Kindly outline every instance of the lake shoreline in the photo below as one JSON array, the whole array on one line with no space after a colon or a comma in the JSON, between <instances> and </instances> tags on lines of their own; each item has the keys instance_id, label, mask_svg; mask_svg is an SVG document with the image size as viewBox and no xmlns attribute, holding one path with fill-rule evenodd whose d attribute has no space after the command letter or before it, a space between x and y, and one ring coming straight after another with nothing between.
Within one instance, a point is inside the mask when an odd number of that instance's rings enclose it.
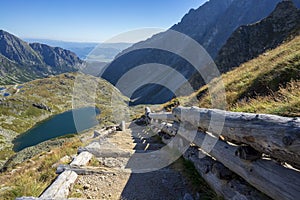
<instances>
[{"instance_id":1,"label":"lake shoreline","mask_svg":"<svg viewBox=\"0 0 300 200\"><path fill-rule=\"evenodd\" d=\"M97 116L101 113L99 108L95 107L83 107L81 108L68 110L64 112L51 116L37 123L31 128L25 132L15 137L12 141L13 145L14 145L13 150L14 152L18 152L23 149L32 146L34 146L42 142L59 137L66 135L79 133L88 129L98 124ZM74 114L77 117L83 115L83 119L77 120L75 123ZM92 117L93 114L95 114L95 119L88 120L89 117ZM22 145L22 142L27 142L28 144ZM81 113L75 113L79 111Z\"/></svg>"}]
</instances>

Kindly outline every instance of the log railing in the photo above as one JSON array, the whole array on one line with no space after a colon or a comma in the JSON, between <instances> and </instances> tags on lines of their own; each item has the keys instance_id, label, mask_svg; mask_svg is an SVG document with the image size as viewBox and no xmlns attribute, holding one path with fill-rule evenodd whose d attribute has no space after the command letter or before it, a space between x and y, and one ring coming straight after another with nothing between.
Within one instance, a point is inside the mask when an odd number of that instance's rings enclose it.
<instances>
[{"instance_id":1,"label":"log railing","mask_svg":"<svg viewBox=\"0 0 300 200\"><path fill-rule=\"evenodd\" d=\"M185 153L184 157L192 161L199 172L215 191L226 199L253 199L253 195L258 199L266 199L270 197L273 199L298 199L300 195L300 174L299 170L300 162L300 118L287 118L274 115L242 113L238 113L212 109L192 108L179 107L173 109L172 113L149 113L146 115L150 118L151 126L158 128L164 133L168 135L167 139L163 139L167 144L176 134L183 138L193 138L190 149ZM202 151L211 158L206 158L195 156L195 151L202 156ZM203 143L211 141L211 148L203 147ZM242 182L248 182L245 186L241 187ZM232 183L239 183L240 187ZM266 195L259 195L259 191ZM232 173L236 175L225 176ZM242 178L245 181L239 182ZM245 192L245 187L248 192Z\"/></svg>"}]
</instances>

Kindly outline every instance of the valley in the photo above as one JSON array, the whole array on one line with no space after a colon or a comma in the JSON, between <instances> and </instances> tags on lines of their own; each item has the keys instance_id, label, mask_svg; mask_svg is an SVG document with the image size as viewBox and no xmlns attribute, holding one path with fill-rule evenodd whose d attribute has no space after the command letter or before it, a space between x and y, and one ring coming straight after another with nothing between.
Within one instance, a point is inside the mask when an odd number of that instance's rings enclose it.
<instances>
[{"instance_id":1,"label":"valley","mask_svg":"<svg viewBox=\"0 0 300 200\"><path fill-rule=\"evenodd\" d=\"M247 199L278 200L290 192L289 188L277 189L286 179L280 179L284 173L294 178L299 176L299 160L281 159L286 151L297 158L299 150L300 84L300 0L209 0L186 13L179 22L173 25L166 31L134 44L127 42L97 44L93 42L65 42L53 39L22 39L0 28L0 200L7 200L24 197L40 199L63 172L69 172L77 177L72 184L65 183L69 188L63 191L63 198L104 199L173 199L194 200ZM166 161L168 165L154 172L134 172L136 166L141 167L158 160L159 165ZM217 135L219 118L207 125L207 120L213 119L213 112L229 117L224 122L227 132ZM203 136L218 139L212 156L199 142ZM190 134L196 128L196 139L189 142L185 153L181 151L189 135L181 135L180 130ZM184 35L184 40L175 37L177 44L170 44L172 31ZM78 160L83 162L86 158L80 158L82 152L91 156L85 164L71 165ZM264 181L280 194L274 194L264 187ZM191 111L186 121L181 117L186 110ZM300 181L295 179L290 188L295 189ZM180 156L171 164L170 160L179 152ZM172 154L155 154L163 149ZM263 129L264 123L275 127ZM228 165L225 160L234 152ZM256 183L262 177L271 179ZM193 43L203 51L199 54ZM290 196L297 196L298 190ZM273 182L273 172L277 178Z\"/></svg>"}]
</instances>

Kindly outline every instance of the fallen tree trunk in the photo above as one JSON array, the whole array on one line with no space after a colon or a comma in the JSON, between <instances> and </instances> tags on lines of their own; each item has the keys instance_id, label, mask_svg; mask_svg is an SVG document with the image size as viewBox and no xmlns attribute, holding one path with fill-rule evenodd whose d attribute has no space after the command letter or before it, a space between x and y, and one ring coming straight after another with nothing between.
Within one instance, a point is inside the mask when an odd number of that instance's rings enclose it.
<instances>
[{"instance_id":1,"label":"fallen tree trunk","mask_svg":"<svg viewBox=\"0 0 300 200\"><path fill-rule=\"evenodd\" d=\"M227 200L241 200L239 199L246 200L269 200L270 198L260 192L242 180L228 169L221 163L212 159L208 156L198 156L202 153L195 147L191 147L185 152L184 157L185 159L191 161L194 165L196 169L201 176L214 190L218 195L223 197Z\"/></svg>"},{"instance_id":2,"label":"fallen tree trunk","mask_svg":"<svg viewBox=\"0 0 300 200\"><path fill-rule=\"evenodd\" d=\"M106 168L96 167L92 167L88 166L84 167L73 167L69 165L61 165L57 168L56 173L59 174L65 171L71 171L76 172L76 174L80 175L84 175L101 174L114 174L117 172L128 173L132 172L128 169L127 171L126 169L118 170L111 169L110 171Z\"/></svg>"},{"instance_id":3,"label":"fallen tree trunk","mask_svg":"<svg viewBox=\"0 0 300 200\"><path fill-rule=\"evenodd\" d=\"M101 136L101 137L105 137L110 134L116 131L118 129L115 127L111 127L108 129L103 129L99 131L95 130L94 133L94 138Z\"/></svg>"},{"instance_id":4,"label":"fallen tree trunk","mask_svg":"<svg viewBox=\"0 0 300 200\"><path fill-rule=\"evenodd\" d=\"M76 157L71 163L70 166L75 167L79 167L87 165L90 160L91 160L93 156L94 155L86 151L84 151L82 152L78 155Z\"/></svg>"},{"instance_id":5,"label":"fallen tree trunk","mask_svg":"<svg viewBox=\"0 0 300 200\"><path fill-rule=\"evenodd\" d=\"M203 130L217 135L221 133L225 138L227 140L250 145L257 150L281 161L286 162L300 169L300 118L289 118L272 115L262 114L238 113L212 109L194 108L196 107L189 108L179 107L173 109L173 114L176 119L180 121L189 123L196 127L200 127Z\"/></svg>"},{"instance_id":6,"label":"fallen tree trunk","mask_svg":"<svg viewBox=\"0 0 300 200\"><path fill-rule=\"evenodd\" d=\"M178 131L179 126L175 126L172 124L164 122L160 123L154 121L154 122L151 123L152 127L153 125L154 127L159 129L163 132L169 134L171 136L175 136L177 133L177 129Z\"/></svg>"},{"instance_id":7,"label":"fallen tree trunk","mask_svg":"<svg viewBox=\"0 0 300 200\"><path fill-rule=\"evenodd\" d=\"M260 159L252 162L240 159L239 157L235 156L235 151L236 153L238 147L230 145L220 140L218 140L215 145L209 153L213 157L222 163L228 168L246 180L250 184L265 194L271 197L276 200L288 199L291 200L297 199L300 195L300 173L294 170L288 169L282 166L271 160ZM208 137L213 137L206 134L198 132L195 137L194 142L197 146L201 147L204 141ZM190 134L195 134L188 130L184 131L181 130L178 134L179 134L184 138L189 137Z\"/></svg>"},{"instance_id":8,"label":"fallen tree trunk","mask_svg":"<svg viewBox=\"0 0 300 200\"><path fill-rule=\"evenodd\" d=\"M67 197L68 197L71 185L75 182L78 176L75 172L71 171L64 171L63 173L59 175L49 188L47 188L45 192L40 196L40 199L67 199Z\"/></svg>"},{"instance_id":9,"label":"fallen tree trunk","mask_svg":"<svg viewBox=\"0 0 300 200\"><path fill-rule=\"evenodd\" d=\"M164 112L166 113L149 113L149 117L152 119L157 120L164 120L173 121L177 119L171 114L173 113Z\"/></svg>"}]
</instances>

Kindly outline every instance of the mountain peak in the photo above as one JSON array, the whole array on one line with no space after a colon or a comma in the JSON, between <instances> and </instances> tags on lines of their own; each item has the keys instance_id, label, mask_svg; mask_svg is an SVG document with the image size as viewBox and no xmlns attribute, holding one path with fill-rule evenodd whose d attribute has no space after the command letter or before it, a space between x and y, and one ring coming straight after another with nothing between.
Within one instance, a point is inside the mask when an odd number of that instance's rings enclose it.
<instances>
[{"instance_id":1,"label":"mountain peak","mask_svg":"<svg viewBox=\"0 0 300 200\"><path fill-rule=\"evenodd\" d=\"M6 57L10 60L14 61L20 64L24 63L29 64L41 64L41 61L37 54L32 50L28 44L17 37L5 31L1 30L0 31L0 54L1 54Z\"/></svg>"},{"instance_id":2,"label":"mountain peak","mask_svg":"<svg viewBox=\"0 0 300 200\"><path fill-rule=\"evenodd\" d=\"M293 1L291 0L284 0L280 2L279 2L274 11L270 14L269 18L278 19L283 19L283 15L285 15L285 16L290 14L295 13L298 11L297 7L295 6Z\"/></svg>"},{"instance_id":3,"label":"mountain peak","mask_svg":"<svg viewBox=\"0 0 300 200\"><path fill-rule=\"evenodd\" d=\"M49 75L77 71L83 63L73 52L59 48L54 48L47 45L37 43L33 44L29 44L25 42L17 37L3 30L0 30L0 55L1 59L0 72L0 83L5 83L22 82L29 81L35 78L42 77Z\"/></svg>"}]
</instances>

